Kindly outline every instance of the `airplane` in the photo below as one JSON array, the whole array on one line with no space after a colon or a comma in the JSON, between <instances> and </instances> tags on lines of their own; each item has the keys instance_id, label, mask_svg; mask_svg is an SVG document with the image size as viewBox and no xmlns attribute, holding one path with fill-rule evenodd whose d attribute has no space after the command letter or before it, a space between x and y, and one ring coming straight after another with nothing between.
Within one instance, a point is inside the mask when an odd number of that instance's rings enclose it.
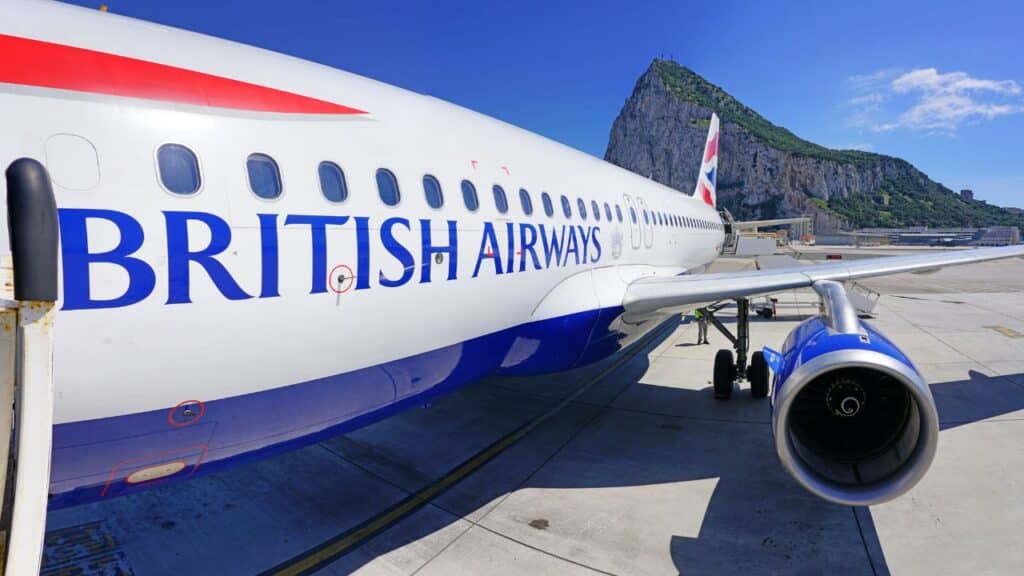
<instances>
[{"instance_id":1,"label":"airplane","mask_svg":"<svg viewBox=\"0 0 1024 576\"><path fill-rule=\"evenodd\" d=\"M755 397L771 396L772 428L781 462L803 487L832 502L865 506L898 497L920 480L934 457L938 434L937 412L926 383L907 355L852 310L843 281L1023 256L1021 245L729 273L706 273L728 238L716 194L720 124L712 115L695 191L683 193L540 136L440 100L306 61L215 38L69 5L11 0L0 9L0 163L6 174L0 253L11 252L15 301L53 301L52 378L52 437L37 436L50 509L97 501L225 469L343 434L492 375L542 375L592 363L628 347L681 312L722 302L739 303L734 349L717 351L713 379L716 398L726 399L744 379ZM747 298L807 286L819 293L823 312L795 328L778 350L748 351Z\"/></svg>"}]
</instances>

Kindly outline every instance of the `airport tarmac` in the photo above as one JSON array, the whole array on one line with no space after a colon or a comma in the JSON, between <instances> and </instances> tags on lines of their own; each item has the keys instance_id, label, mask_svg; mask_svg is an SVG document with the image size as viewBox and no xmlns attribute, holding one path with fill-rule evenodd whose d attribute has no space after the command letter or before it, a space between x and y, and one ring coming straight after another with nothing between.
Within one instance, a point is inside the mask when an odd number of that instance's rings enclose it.
<instances>
[{"instance_id":1,"label":"airport tarmac","mask_svg":"<svg viewBox=\"0 0 1024 576\"><path fill-rule=\"evenodd\" d=\"M728 342L712 330L712 346L696 346L696 327L688 317L668 324L647 344L583 369L545 377L491 379L345 436L244 467L95 504L50 513L44 574L235 575L300 573L301 567L318 566L316 574L848 574L1022 574L1024 569L1021 529L1024 524L1024 259L943 270L927 276L903 275L864 283L883 292L875 324L913 359L932 387L941 419L940 448L930 473L910 493L893 502L862 509L833 505L808 494L786 475L774 452L767 400L753 400L744 386L727 402L713 400L710 381L714 352ZM780 347L789 330L817 309L811 291L779 293L779 318L751 320L752 347ZM465 477L448 487L452 470Z\"/></svg>"}]
</instances>

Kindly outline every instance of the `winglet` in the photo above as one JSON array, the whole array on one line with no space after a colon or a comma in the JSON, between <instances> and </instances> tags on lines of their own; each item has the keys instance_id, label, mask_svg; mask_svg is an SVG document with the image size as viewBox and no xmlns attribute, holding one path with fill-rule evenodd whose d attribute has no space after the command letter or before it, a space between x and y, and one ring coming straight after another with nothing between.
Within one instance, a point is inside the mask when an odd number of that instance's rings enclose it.
<instances>
[{"instance_id":1,"label":"winglet","mask_svg":"<svg viewBox=\"0 0 1024 576\"><path fill-rule=\"evenodd\" d=\"M713 113L710 122L708 134L702 157L702 162L694 195L714 208L716 204L716 184L718 161L719 139L719 117Z\"/></svg>"}]
</instances>

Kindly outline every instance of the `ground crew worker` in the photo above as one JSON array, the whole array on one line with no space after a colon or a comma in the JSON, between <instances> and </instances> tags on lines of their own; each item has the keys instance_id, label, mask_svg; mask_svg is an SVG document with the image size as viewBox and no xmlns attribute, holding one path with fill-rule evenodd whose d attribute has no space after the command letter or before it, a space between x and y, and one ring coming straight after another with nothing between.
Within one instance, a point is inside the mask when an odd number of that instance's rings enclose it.
<instances>
[{"instance_id":1,"label":"ground crew worker","mask_svg":"<svg viewBox=\"0 0 1024 576\"><path fill-rule=\"evenodd\" d=\"M698 327L698 339L697 344L710 344L707 337L708 321L707 317L709 313L703 308L698 308L694 310L694 315L697 321Z\"/></svg>"}]
</instances>

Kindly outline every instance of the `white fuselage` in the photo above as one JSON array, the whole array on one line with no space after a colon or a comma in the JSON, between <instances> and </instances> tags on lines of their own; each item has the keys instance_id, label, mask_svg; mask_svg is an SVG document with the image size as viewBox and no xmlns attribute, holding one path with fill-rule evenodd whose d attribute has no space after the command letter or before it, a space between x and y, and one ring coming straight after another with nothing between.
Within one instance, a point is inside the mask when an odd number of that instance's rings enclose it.
<instances>
[{"instance_id":1,"label":"white fuselage","mask_svg":"<svg viewBox=\"0 0 1024 576\"><path fill-rule=\"evenodd\" d=\"M366 114L297 114L218 108L76 89L22 85L0 76L0 165L24 156L36 158L49 169L62 219L62 309L56 320L54 494L84 491L67 504L107 494L126 471L160 461L160 453L181 454L191 468L308 437L437 388L446 389L491 373L556 371L608 354L618 346L585 353L593 333L559 335L558 330L606 329L620 313L625 286L639 277L699 272L718 255L724 237L716 210L705 202L539 136L439 100L296 59L164 27L63 6L9 3L0 6L0 34L96 51L242 81L352 107ZM171 193L161 183L156 150L168 143L186 146L198 159L202 187L190 196ZM284 190L276 200L259 199L251 190L245 162L255 152L275 160ZM323 196L317 166L327 160L343 169L348 196L334 204ZM230 243L210 256L228 273L228 281L193 256L224 236L215 221L227 224ZM396 206L382 203L375 174L382 167L395 174L401 194ZM548 359L544 347L575 339L583 345L573 358ZM423 176L435 176L443 192L443 207L430 208L424 194ZM174 407L198 401L206 412L195 424L179 421ZM464 179L474 183L480 208L467 210L460 185ZM330 404L346 385L359 400L332 413ZM293 395L262 402L259 394L305 385ZM144 232L139 247L128 252L131 220ZM318 404L322 412L280 403L294 396ZM491 190L503 187L510 208L500 214ZM519 189L528 190L534 213L524 215ZM67 263L75 244L85 248L70 270ZM553 199L554 216L545 215L543 192ZM325 244L317 246L317 222L323 222ZM125 252L106 259L95 256L121 247ZM561 196L569 198L571 217L563 215ZM580 217L578 200L584 201L588 218ZM457 254L442 250L456 239ZM549 244L557 236L560 255Z\"/></svg>"}]
</instances>

